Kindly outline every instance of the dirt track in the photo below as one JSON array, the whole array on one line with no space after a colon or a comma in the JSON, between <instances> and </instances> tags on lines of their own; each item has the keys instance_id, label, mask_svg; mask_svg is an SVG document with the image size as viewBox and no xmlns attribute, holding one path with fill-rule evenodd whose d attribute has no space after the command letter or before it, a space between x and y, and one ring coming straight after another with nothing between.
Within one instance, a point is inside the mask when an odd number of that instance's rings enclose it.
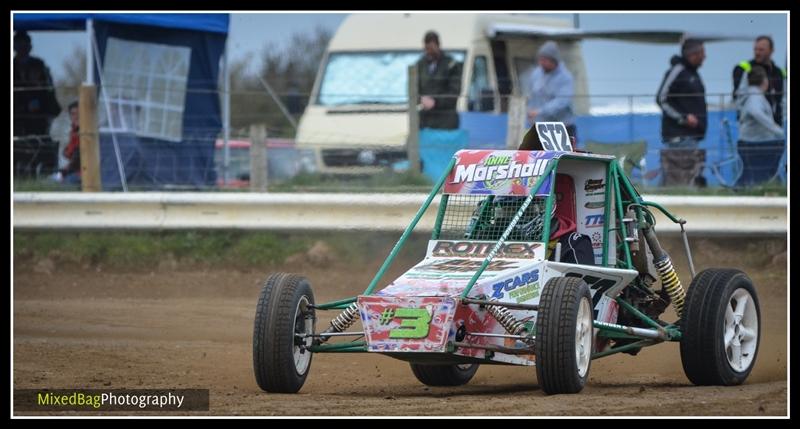
<instances>
[{"instance_id":1,"label":"dirt track","mask_svg":"<svg viewBox=\"0 0 800 429\"><path fill-rule=\"evenodd\" d=\"M31 266L14 266L14 388L209 388L212 414L235 415L757 415L787 415L786 259L772 256L786 251L785 242L720 240L694 240L695 264L699 269L711 266L732 266L744 269L754 281L762 304L762 341L755 369L745 385L734 387L695 387L683 376L677 343L663 344L643 350L638 356L616 355L592 362L590 383L580 395L545 396L538 387L534 368L483 366L468 386L456 388L430 388L418 383L405 363L381 356L356 354L315 354L307 383L298 395L263 394L255 384L252 368L251 343L253 315L261 281L273 267L248 272L181 267L176 270L156 269L152 272L114 273L94 270L65 272L57 267L53 274L34 272ZM318 302L346 297L361 292L382 260L376 260L354 270L341 260L323 269L298 262L279 267L287 271L301 272L310 277ZM674 258L682 279L689 279L676 239L663 242ZM396 276L413 262L414 256L406 256L387 275Z\"/></svg>"}]
</instances>

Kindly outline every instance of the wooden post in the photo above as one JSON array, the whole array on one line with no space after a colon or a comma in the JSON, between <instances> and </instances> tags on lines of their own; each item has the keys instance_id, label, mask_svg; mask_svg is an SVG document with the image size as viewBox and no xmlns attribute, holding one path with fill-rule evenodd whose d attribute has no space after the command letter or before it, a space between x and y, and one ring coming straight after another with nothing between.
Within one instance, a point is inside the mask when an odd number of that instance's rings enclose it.
<instances>
[{"instance_id":1,"label":"wooden post","mask_svg":"<svg viewBox=\"0 0 800 429\"><path fill-rule=\"evenodd\" d=\"M268 181L268 163L266 142L267 136L266 126L264 124L250 125L250 138L251 142L250 151L250 190L254 192L266 192Z\"/></svg>"},{"instance_id":2,"label":"wooden post","mask_svg":"<svg viewBox=\"0 0 800 429\"><path fill-rule=\"evenodd\" d=\"M100 167L99 139L97 121L97 107L96 86L84 84L80 87L79 102L80 153L81 171L81 184L83 192L98 192L102 191Z\"/></svg>"},{"instance_id":3,"label":"wooden post","mask_svg":"<svg viewBox=\"0 0 800 429\"><path fill-rule=\"evenodd\" d=\"M408 109L409 125L407 143L407 154L409 162L409 170L413 172L420 172L421 170L419 151L419 112L417 108L419 101L418 80L416 64L408 67Z\"/></svg>"},{"instance_id":4,"label":"wooden post","mask_svg":"<svg viewBox=\"0 0 800 429\"><path fill-rule=\"evenodd\" d=\"M525 134L526 130L527 113L526 98L523 96L511 96L509 101L508 118L508 126L507 131L506 148L514 150L518 148Z\"/></svg>"}]
</instances>

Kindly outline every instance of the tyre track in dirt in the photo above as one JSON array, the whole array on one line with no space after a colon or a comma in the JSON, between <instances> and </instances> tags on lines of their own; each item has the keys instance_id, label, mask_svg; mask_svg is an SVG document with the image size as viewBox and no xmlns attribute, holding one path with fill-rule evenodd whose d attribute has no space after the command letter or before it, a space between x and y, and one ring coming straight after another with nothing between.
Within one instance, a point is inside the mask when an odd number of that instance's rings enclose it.
<instances>
[{"instance_id":1,"label":"tyre track in dirt","mask_svg":"<svg viewBox=\"0 0 800 429\"><path fill-rule=\"evenodd\" d=\"M451 389L426 387L415 380L407 363L373 354L314 355L308 380L298 395L282 395L262 393L255 383L252 367L252 323L260 284L271 268L304 273L311 281L318 302L360 293L382 260L369 261L356 270L340 260L325 268L309 266L301 262L245 272L184 267L148 272L60 271L51 275L34 272L29 265L14 267L14 388L209 388L212 408L207 414L244 415L787 415L786 322L786 269L763 255L781 251L780 244L701 239L692 243L697 267L740 265L755 281L762 307L762 341L756 366L745 385L732 387L693 387L683 374L677 343L662 344L642 350L638 356L616 355L593 362L588 385L580 395L545 396L538 386L534 368L483 366L469 385ZM678 240L662 240L674 259L682 279L688 279L686 264L681 260ZM392 268L385 279L398 275L416 259L409 255ZM326 323L335 313L326 312L320 323Z\"/></svg>"}]
</instances>

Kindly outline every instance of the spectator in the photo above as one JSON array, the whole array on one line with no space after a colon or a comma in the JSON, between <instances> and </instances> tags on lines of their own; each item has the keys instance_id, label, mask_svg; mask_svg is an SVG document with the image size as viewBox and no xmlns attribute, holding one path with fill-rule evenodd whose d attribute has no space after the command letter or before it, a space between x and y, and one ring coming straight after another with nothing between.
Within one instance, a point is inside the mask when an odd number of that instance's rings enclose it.
<instances>
[{"instance_id":1,"label":"spectator","mask_svg":"<svg viewBox=\"0 0 800 429\"><path fill-rule=\"evenodd\" d=\"M739 132L738 151L743 163L742 174L737 182L736 186L751 186L768 181L775 175L785 147L783 128L775 123L771 104L766 94L770 84L767 71L760 66L754 66L747 76L747 86L739 89L736 100L739 116Z\"/></svg>"},{"instance_id":2,"label":"spectator","mask_svg":"<svg viewBox=\"0 0 800 429\"><path fill-rule=\"evenodd\" d=\"M417 61L420 101L422 108L420 115L420 128L449 129L459 129L459 118L456 110L456 106L461 85L462 65L450 56L442 52L440 48L440 40L438 34L433 31L428 31L424 37L424 44L425 54Z\"/></svg>"},{"instance_id":3,"label":"spectator","mask_svg":"<svg viewBox=\"0 0 800 429\"><path fill-rule=\"evenodd\" d=\"M64 148L63 155L67 160L67 164L59 170L56 177L59 181L63 181L67 183L76 184L80 183L81 164L80 163L80 147L79 124L79 115L78 102L76 101L68 105L68 110L71 124L70 129L70 136L68 145Z\"/></svg>"},{"instance_id":4,"label":"spectator","mask_svg":"<svg viewBox=\"0 0 800 429\"><path fill-rule=\"evenodd\" d=\"M706 182L701 173L705 159L705 151L698 148L700 142L705 136L707 125L707 105L705 99L705 89L698 71L706 56L702 40L688 39L682 43L682 56L672 56L670 69L666 72L655 99L662 110L662 138L667 148L662 151L662 166L664 185L687 185L693 183L698 186L705 186Z\"/></svg>"},{"instance_id":5,"label":"spectator","mask_svg":"<svg viewBox=\"0 0 800 429\"><path fill-rule=\"evenodd\" d=\"M535 122L560 122L564 123L571 138L576 136L575 118L573 112L574 80L570 72L562 63L560 54L557 44L553 41L546 41L539 50L537 55L538 65L530 74L528 88L527 115L531 125Z\"/></svg>"},{"instance_id":6,"label":"spectator","mask_svg":"<svg viewBox=\"0 0 800 429\"><path fill-rule=\"evenodd\" d=\"M759 66L765 70L768 82L768 88L765 94L771 108L771 113L775 123L779 126L783 127L783 111L784 81L786 78L786 71L780 68L773 62L771 58L774 51L774 44L772 38L765 35L756 38L754 46L754 58L748 61L743 61L736 65L733 70L733 77L734 99L737 99L739 91L748 86L747 79L743 79L745 73L749 73L754 67Z\"/></svg>"},{"instance_id":7,"label":"spectator","mask_svg":"<svg viewBox=\"0 0 800 429\"><path fill-rule=\"evenodd\" d=\"M50 123L60 113L61 108L56 98L51 76L48 68L42 60L29 55L32 49L31 39L25 31L15 32L13 40L15 55L13 62L14 107L13 116L15 144L15 162L21 162L24 175L37 171L48 174L57 169L58 147L49 136Z\"/></svg>"}]
</instances>

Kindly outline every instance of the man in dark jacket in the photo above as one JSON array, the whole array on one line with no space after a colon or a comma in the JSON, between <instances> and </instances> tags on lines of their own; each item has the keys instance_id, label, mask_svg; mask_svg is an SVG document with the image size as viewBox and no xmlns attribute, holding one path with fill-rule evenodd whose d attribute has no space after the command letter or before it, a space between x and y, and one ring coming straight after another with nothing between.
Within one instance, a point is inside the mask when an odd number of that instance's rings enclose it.
<instances>
[{"instance_id":1,"label":"man in dark jacket","mask_svg":"<svg viewBox=\"0 0 800 429\"><path fill-rule=\"evenodd\" d=\"M778 126L783 126L783 111L784 81L786 78L786 71L780 68L772 61L771 57L774 51L774 44L772 38L763 34L755 40L754 49L754 58L748 61L743 61L736 65L733 70L733 98L737 99L737 91L747 87L747 80L744 73L749 73L755 66L760 66L766 71L769 86L765 94L772 110L772 114L775 122Z\"/></svg>"},{"instance_id":2,"label":"man in dark jacket","mask_svg":"<svg viewBox=\"0 0 800 429\"><path fill-rule=\"evenodd\" d=\"M657 93L656 101L663 111L662 120L662 138L668 149L662 152L662 168L665 185L687 185L693 183L700 186L705 186L705 179L701 176L702 165L705 159L705 152L698 149L699 143L705 136L707 125L707 107L705 99L705 89L701 78L697 71L705 59L705 51L702 41L695 39L686 39L682 45L682 56L672 56L671 67L666 73Z\"/></svg>"},{"instance_id":3,"label":"man in dark jacket","mask_svg":"<svg viewBox=\"0 0 800 429\"><path fill-rule=\"evenodd\" d=\"M18 173L22 175L45 173L49 174L57 168L58 144L52 141L49 135L50 123L60 113L61 108L56 98L51 76L48 68L42 60L30 55L32 48L30 36L24 31L15 32L13 41L16 54L13 61L14 109L13 113L14 135L14 155Z\"/></svg>"},{"instance_id":4,"label":"man in dark jacket","mask_svg":"<svg viewBox=\"0 0 800 429\"><path fill-rule=\"evenodd\" d=\"M17 32L14 37L14 49L16 53L13 61L14 79L14 109L15 135L46 135L49 131L50 122L60 113L61 109L56 99L51 76L48 68L42 60L29 55L32 47L30 38L26 32Z\"/></svg>"},{"instance_id":5,"label":"man in dark jacket","mask_svg":"<svg viewBox=\"0 0 800 429\"><path fill-rule=\"evenodd\" d=\"M420 100L422 107L420 114L420 128L451 129L459 129L459 119L456 110L456 105L460 91L461 84L462 64L445 54L441 51L439 37L437 33L430 31L425 34L424 40L425 46L425 53L417 63Z\"/></svg>"}]
</instances>

